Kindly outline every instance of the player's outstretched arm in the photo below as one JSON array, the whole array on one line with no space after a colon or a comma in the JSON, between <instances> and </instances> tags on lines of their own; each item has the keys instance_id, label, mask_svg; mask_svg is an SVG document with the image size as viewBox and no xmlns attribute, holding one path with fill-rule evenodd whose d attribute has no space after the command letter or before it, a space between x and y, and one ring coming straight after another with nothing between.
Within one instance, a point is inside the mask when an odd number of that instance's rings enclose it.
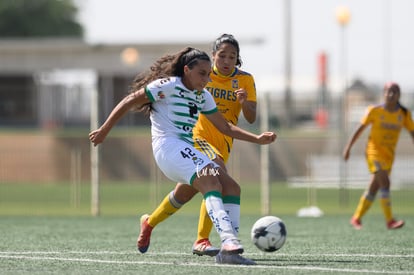
<instances>
[{"instance_id":1,"label":"player's outstretched arm","mask_svg":"<svg viewBox=\"0 0 414 275\"><path fill-rule=\"evenodd\" d=\"M274 132L265 132L259 135L254 134L248 131L242 129L232 124L227 122L224 118L219 112L214 112L216 113L206 115L207 117L220 132L233 138L246 141L263 145L271 143L275 141L277 136Z\"/></svg>"},{"instance_id":2,"label":"player's outstretched arm","mask_svg":"<svg viewBox=\"0 0 414 275\"><path fill-rule=\"evenodd\" d=\"M346 162L348 160L350 155L350 151L353 145L362 133L366 127L366 125L361 124L356 130L349 141L345 147L343 151L343 157Z\"/></svg>"},{"instance_id":3,"label":"player's outstretched arm","mask_svg":"<svg viewBox=\"0 0 414 275\"><path fill-rule=\"evenodd\" d=\"M150 102L148 98L145 93L144 88L130 94L125 97L117 104L108 117L101 127L89 133L89 138L92 143L96 146L104 141L109 132L116 123L134 106L142 106L142 105Z\"/></svg>"}]
</instances>

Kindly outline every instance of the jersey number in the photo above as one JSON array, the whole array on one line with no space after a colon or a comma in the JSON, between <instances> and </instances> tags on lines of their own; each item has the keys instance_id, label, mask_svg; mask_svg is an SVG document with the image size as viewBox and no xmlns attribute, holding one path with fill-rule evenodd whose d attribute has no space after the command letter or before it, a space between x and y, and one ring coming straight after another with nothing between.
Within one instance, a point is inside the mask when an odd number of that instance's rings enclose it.
<instances>
[{"instance_id":1,"label":"jersey number","mask_svg":"<svg viewBox=\"0 0 414 275\"><path fill-rule=\"evenodd\" d=\"M196 155L191 149L191 148L186 147L184 150L180 151L183 158L191 158L195 156Z\"/></svg>"}]
</instances>

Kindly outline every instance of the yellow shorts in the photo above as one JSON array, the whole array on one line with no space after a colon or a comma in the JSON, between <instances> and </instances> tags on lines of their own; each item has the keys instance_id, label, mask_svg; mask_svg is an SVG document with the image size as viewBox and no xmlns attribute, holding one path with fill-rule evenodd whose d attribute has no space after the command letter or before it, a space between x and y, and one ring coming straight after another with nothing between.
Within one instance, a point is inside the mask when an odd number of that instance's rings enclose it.
<instances>
[{"instance_id":1,"label":"yellow shorts","mask_svg":"<svg viewBox=\"0 0 414 275\"><path fill-rule=\"evenodd\" d=\"M380 170L384 170L388 172L389 175L390 173L392 168L393 160L386 160L370 157L368 156L366 160L367 162L368 168L370 172L370 173L374 173Z\"/></svg>"},{"instance_id":2,"label":"yellow shorts","mask_svg":"<svg viewBox=\"0 0 414 275\"><path fill-rule=\"evenodd\" d=\"M213 146L207 141L203 139L196 138L194 143L194 147L207 156L211 160L213 160L218 157L223 158L222 154L220 153L218 149Z\"/></svg>"}]
</instances>

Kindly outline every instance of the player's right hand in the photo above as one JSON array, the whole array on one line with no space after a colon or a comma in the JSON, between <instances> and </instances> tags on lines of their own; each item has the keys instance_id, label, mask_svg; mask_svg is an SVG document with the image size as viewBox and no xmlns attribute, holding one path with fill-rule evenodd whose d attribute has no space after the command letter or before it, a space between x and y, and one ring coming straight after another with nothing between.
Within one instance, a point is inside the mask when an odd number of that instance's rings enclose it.
<instances>
[{"instance_id":1,"label":"player's right hand","mask_svg":"<svg viewBox=\"0 0 414 275\"><path fill-rule=\"evenodd\" d=\"M92 142L94 146L96 146L104 141L105 138L107 134L106 131L103 131L102 128L97 129L89 133L89 138L91 142Z\"/></svg>"}]
</instances>

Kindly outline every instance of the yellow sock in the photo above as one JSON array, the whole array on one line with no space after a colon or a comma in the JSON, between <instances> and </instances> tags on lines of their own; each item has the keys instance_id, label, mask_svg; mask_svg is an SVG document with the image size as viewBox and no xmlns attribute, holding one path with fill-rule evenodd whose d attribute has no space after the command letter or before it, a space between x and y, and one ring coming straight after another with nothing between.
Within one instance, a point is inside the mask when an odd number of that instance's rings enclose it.
<instances>
[{"instance_id":1,"label":"yellow sock","mask_svg":"<svg viewBox=\"0 0 414 275\"><path fill-rule=\"evenodd\" d=\"M388 222L392 220L393 219L391 207L391 201L389 195L389 190L387 189L381 189L381 197L380 202L383 212L386 222Z\"/></svg>"},{"instance_id":2,"label":"yellow sock","mask_svg":"<svg viewBox=\"0 0 414 275\"><path fill-rule=\"evenodd\" d=\"M163 221L172 215L178 210L181 208L182 204L177 201L174 196L174 192L173 191L168 194L154 211L150 216L148 220L148 224L153 227L154 227L159 223Z\"/></svg>"},{"instance_id":3,"label":"yellow sock","mask_svg":"<svg viewBox=\"0 0 414 275\"><path fill-rule=\"evenodd\" d=\"M368 210L371 206L374 200L375 196L371 194L365 193L365 194L361 196L359 203L354 213L353 217L357 219L361 219L362 217Z\"/></svg>"},{"instance_id":4,"label":"yellow sock","mask_svg":"<svg viewBox=\"0 0 414 275\"><path fill-rule=\"evenodd\" d=\"M200 208L199 221L198 225L197 240L199 240L209 238L210 233L212 229L213 224L208 214L206 209L205 200L202 200L202 202Z\"/></svg>"}]
</instances>

